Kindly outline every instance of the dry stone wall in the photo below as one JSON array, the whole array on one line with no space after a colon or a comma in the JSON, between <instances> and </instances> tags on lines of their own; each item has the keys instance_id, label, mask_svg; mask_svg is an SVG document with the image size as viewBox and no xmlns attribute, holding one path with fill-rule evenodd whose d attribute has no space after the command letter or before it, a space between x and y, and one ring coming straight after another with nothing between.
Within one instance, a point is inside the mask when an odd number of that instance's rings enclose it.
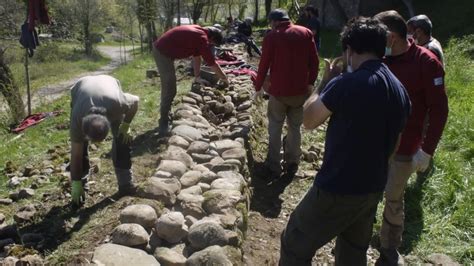
<instances>
[{"instance_id":1,"label":"dry stone wall","mask_svg":"<svg viewBox=\"0 0 474 266\"><path fill-rule=\"evenodd\" d=\"M110 237L110 242L95 249L93 261L98 264L110 262L111 257L118 253L136 257L149 265L160 265L242 265L242 253L240 247L247 228L247 213L249 206L250 195L245 143L253 124L250 112L252 106L251 97L253 88L249 76L230 76L230 87L210 88L195 83L189 92L177 100L174 108L171 135L167 141L167 148L160 156L160 161L155 173L145 183L140 186L138 196L160 201L166 207L160 215L150 206L142 204L129 206L124 209L120 216L121 225L115 228ZM131 261L121 255L117 255L119 264Z\"/></svg>"}]
</instances>

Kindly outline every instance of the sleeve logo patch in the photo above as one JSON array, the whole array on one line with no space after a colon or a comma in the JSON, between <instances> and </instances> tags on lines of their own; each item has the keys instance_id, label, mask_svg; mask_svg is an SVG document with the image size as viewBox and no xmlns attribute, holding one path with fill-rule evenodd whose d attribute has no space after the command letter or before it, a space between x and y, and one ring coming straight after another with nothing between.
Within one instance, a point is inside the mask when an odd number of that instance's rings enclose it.
<instances>
[{"instance_id":1,"label":"sleeve logo patch","mask_svg":"<svg viewBox=\"0 0 474 266\"><path fill-rule=\"evenodd\" d=\"M434 81L434 85L437 86L443 85L443 77L437 77L439 78L435 78Z\"/></svg>"}]
</instances>

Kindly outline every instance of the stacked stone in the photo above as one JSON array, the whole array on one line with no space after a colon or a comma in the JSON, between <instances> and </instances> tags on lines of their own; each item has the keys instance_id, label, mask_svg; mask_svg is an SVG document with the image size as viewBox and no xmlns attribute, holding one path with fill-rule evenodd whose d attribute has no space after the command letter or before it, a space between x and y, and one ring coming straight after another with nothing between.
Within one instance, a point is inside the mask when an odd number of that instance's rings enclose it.
<instances>
[{"instance_id":1,"label":"stacked stone","mask_svg":"<svg viewBox=\"0 0 474 266\"><path fill-rule=\"evenodd\" d=\"M159 201L167 208L158 211L147 205L130 205L121 212L120 224L111 234L111 243L104 244L95 250L93 262L107 264L120 262L121 264L174 265L242 265L242 255L240 247L246 228L249 194L246 163L245 139L249 134L252 124L250 111L251 103L252 84L248 76L230 77L231 85L226 88L212 88L194 84L191 91L184 95L174 109L171 136L168 140L167 148L160 156L160 163L155 173L139 188L139 196Z\"/></svg>"}]
</instances>

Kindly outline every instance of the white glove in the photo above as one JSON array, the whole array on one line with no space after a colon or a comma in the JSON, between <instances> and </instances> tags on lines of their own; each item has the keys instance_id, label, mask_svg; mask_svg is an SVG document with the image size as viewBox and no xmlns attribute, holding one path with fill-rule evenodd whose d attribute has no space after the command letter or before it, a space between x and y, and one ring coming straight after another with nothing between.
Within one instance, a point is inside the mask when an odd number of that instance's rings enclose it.
<instances>
[{"instance_id":1,"label":"white glove","mask_svg":"<svg viewBox=\"0 0 474 266\"><path fill-rule=\"evenodd\" d=\"M416 172L424 172L429 166L430 161L431 159L431 155L430 155L425 152L420 148L414 156L413 159L414 164Z\"/></svg>"},{"instance_id":2,"label":"white glove","mask_svg":"<svg viewBox=\"0 0 474 266\"><path fill-rule=\"evenodd\" d=\"M260 91L255 91L253 95L252 96L252 101L255 102L260 100L263 96L264 90L262 89L258 90Z\"/></svg>"},{"instance_id":3,"label":"white glove","mask_svg":"<svg viewBox=\"0 0 474 266\"><path fill-rule=\"evenodd\" d=\"M205 86L210 86L210 82L206 80L201 78L202 77L197 77L194 79L194 83L195 82L199 83Z\"/></svg>"}]
</instances>

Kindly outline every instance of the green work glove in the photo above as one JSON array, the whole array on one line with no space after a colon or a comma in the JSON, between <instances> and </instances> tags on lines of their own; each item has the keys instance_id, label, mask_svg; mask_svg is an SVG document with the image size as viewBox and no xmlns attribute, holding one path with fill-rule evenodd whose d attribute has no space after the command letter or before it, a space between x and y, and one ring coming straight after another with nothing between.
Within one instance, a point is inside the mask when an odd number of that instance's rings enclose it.
<instances>
[{"instance_id":1,"label":"green work glove","mask_svg":"<svg viewBox=\"0 0 474 266\"><path fill-rule=\"evenodd\" d=\"M74 204L78 206L79 206L83 203L81 199L81 197L85 198L85 195L82 182L81 180L73 180L71 184L71 192L73 205Z\"/></svg>"},{"instance_id":2,"label":"green work glove","mask_svg":"<svg viewBox=\"0 0 474 266\"><path fill-rule=\"evenodd\" d=\"M130 124L125 122L122 122L120 126L119 125L118 137L122 136L122 142L129 145L133 138L131 135Z\"/></svg>"}]
</instances>

